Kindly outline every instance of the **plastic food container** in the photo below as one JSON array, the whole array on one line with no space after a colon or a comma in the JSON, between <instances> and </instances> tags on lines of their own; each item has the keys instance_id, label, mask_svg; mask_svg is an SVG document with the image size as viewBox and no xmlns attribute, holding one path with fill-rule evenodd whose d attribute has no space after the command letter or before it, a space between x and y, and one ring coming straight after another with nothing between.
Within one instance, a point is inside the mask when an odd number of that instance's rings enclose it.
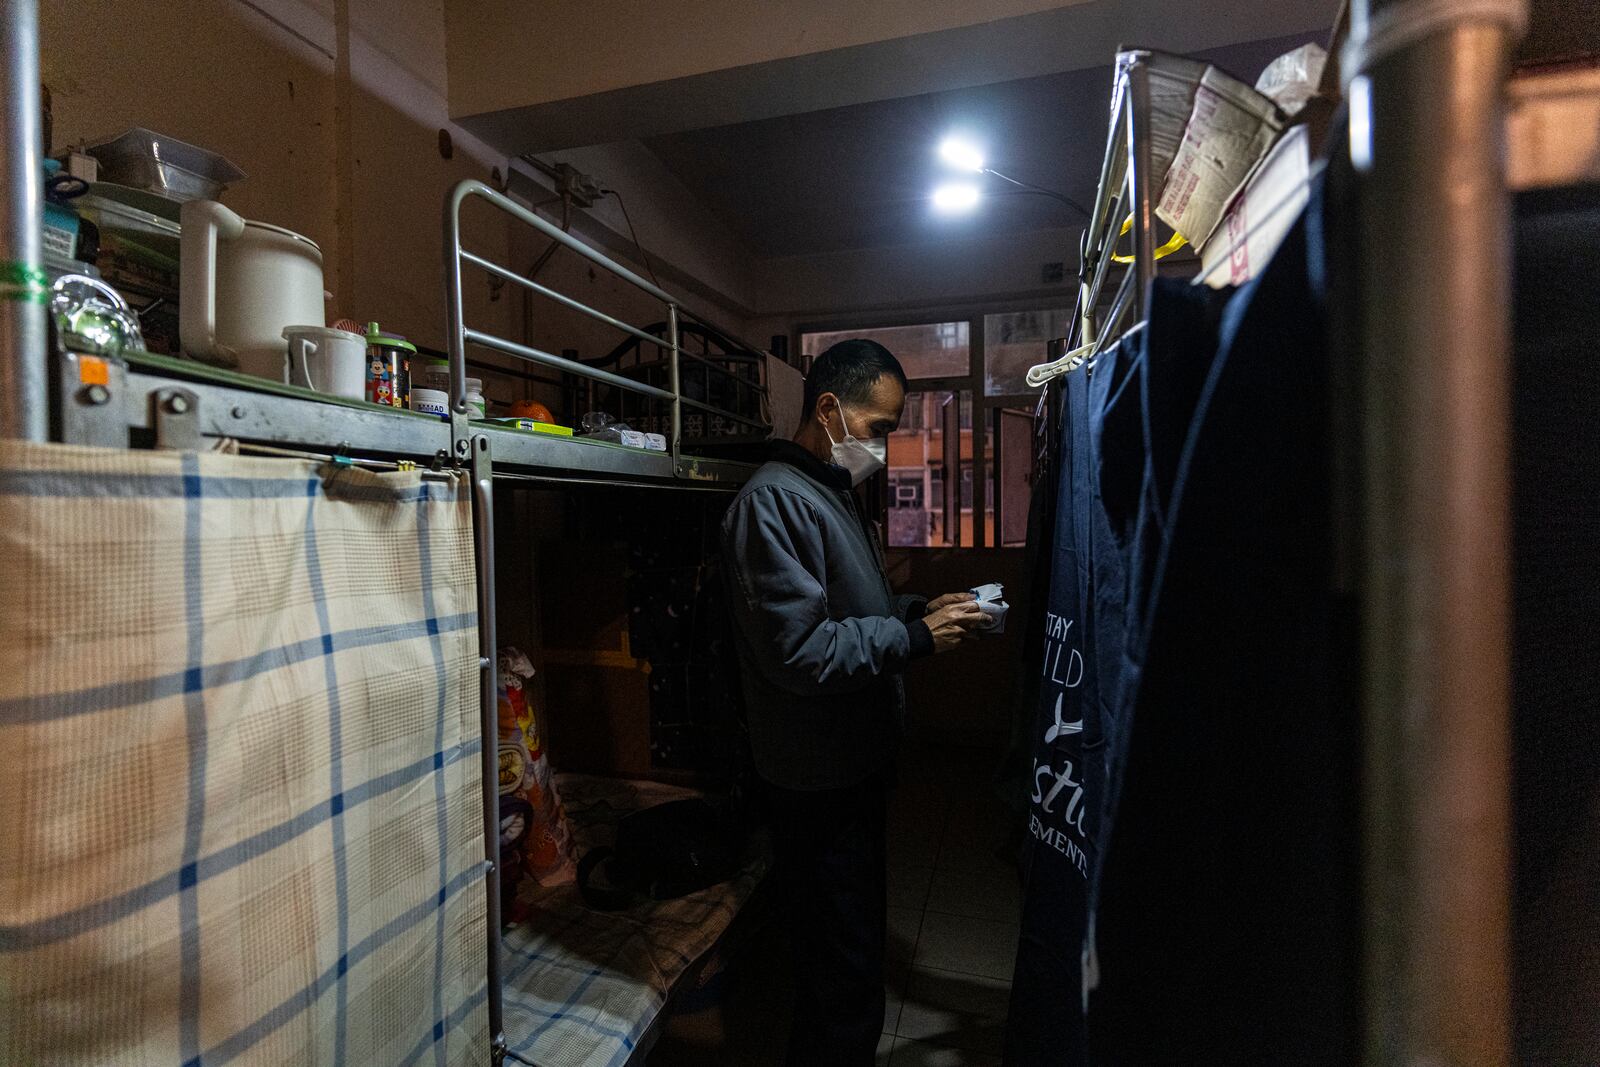
<instances>
[{"instance_id":1,"label":"plastic food container","mask_svg":"<svg viewBox=\"0 0 1600 1067\"><path fill-rule=\"evenodd\" d=\"M414 384L410 392L410 404L411 410L444 418L449 416L449 395L447 391L419 386Z\"/></svg>"},{"instance_id":2,"label":"plastic food container","mask_svg":"<svg viewBox=\"0 0 1600 1067\"><path fill-rule=\"evenodd\" d=\"M450 387L448 362L431 361L414 370L410 394L410 406L412 410L448 418L450 411L449 405ZM484 419L486 415L486 404L480 379L466 378L468 412L469 418Z\"/></svg>"},{"instance_id":3,"label":"plastic food container","mask_svg":"<svg viewBox=\"0 0 1600 1067\"><path fill-rule=\"evenodd\" d=\"M85 152L98 161L102 180L153 192L180 201L216 199L228 184L246 178L245 173L221 155L141 127L135 127L117 137L86 148Z\"/></svg>"}]
</instances>

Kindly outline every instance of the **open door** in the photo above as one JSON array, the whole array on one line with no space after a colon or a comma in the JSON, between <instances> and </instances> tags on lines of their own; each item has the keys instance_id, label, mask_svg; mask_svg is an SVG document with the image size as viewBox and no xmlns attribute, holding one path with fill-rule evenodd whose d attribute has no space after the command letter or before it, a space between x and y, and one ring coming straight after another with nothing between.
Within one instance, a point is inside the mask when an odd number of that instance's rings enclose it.
<instances>
[{"instance_id":1,"label":"open door","mask_svg":"<svg viewBox=\"0 0 1600 1067\"><path fill-rule=\"evenodd\" d=\"M998 445L996 449L996 481L999 487L996 499L999 546L1003 548L1019 548L1025 546L1031 495L1033 424L1033 412L1004 407L997 412Z\"/></svg>"}]
</instances>

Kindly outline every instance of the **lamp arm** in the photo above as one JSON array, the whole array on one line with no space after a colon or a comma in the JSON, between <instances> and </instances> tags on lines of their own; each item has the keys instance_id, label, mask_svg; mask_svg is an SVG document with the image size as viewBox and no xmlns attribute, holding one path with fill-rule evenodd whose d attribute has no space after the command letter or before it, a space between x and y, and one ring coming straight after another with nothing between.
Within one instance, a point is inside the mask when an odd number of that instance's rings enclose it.
<instances>
[{"instance_id":1,"label":"lamp arm","mask_svg":"<svg viewBox=\"0 0 1600 1067\"><path fill-rule=\"evenodd\" d=\"M1021 181L990 168L984 168L982 172L995 177L1016 187L1018 190L1048 196L1072 208L1087 217L1091 212L1073 199L1055 191L1030 183Z\"/></svg>"}]
</instances>

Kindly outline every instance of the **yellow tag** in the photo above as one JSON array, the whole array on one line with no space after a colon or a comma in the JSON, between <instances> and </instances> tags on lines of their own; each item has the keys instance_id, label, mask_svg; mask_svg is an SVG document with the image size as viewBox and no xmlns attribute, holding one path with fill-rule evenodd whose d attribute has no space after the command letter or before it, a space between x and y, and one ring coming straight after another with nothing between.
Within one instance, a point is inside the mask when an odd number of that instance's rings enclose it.
<instances>
[{"instance_id":1,"label":"yellow tag","mask_svg":"<svg viewBox=\"0 0 1600 1067\"><path fill-rule=\"evenodd\" d=\"M104 386L109 385L109 365L105 360L91 356L83 355L78 358L80 385L97 385Z\"/></svg>"},{"instance_id":2,"label":"yellow tag","mask_svg":"<svg viewBox=\"0 0 1600 1067\"><path fill-rule=\"evenodd\" d=\"M1179 250L1187 244L1187 238L1175 231L1172 236L1166 243L1155 249L1155 258L1159 260ZM1127 264L1134 262L1133 254L1125 255L1117 253L1113 250L1111 258L1114 263ZM1125 236L1130 232L1133 220L1131 213L1125 220L1120 229L1119 236Z\"/></svg>"}]
</instances>

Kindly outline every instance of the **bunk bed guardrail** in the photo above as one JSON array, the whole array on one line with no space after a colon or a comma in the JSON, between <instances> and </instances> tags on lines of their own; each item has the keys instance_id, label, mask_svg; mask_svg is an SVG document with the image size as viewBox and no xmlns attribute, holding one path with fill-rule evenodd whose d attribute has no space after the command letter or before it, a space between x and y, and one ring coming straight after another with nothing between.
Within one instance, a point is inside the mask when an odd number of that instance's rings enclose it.
<instances>
[{"instance_id":1,"label":"bunk bed guardrail","mask_svg":"<svg viewBox=\"0 0 1600 1067\"><path fill-rule=\"evenodd\" d=\"M466 393L466 351L469 345L487 348L572 375L665 402L670 408L669 446L675 472L681 474L683 410L686 406L742 424L764 428L762 420L683 395L681 384L681 363L684 359L701 362L719 371L725 369L681 345L680 324L687 317L715 331L715 327L684 310L680 301L649 280L613 260L506 195L480 181L467 180L457 184L446 198L444 234L453 447L458 460L466 460L472 448ZM660 387L470 327L465 321L462 284L462 264L471 265L611 327L639 342L657 346L665 352L668 368L668 387ZM474 197L486 202L663 304L666 324L665 336L651 334L463 247L461 231L462 205ZM765 397L765 385L750 386Z\"/></svg>"},{"instance_id":2,"label":"bunk bed guardrail","mask_svg":"<svg viewBox=\"0 0 1600 1067\"><path fill-rule=\"evenodd\" d=\"M729 404L736 410L770 418L763 381L765 354L723 332L691 320L680 323L678 343L683 354L697 364L698 368L686 367L680 387L687 393L686 399ZM601 368L659 387L666 381L665 337L668 323L659 321L633 331L608 354L583 361L586 365ZM707 417L696 409L685 414L683 428L684 447L691 448L707 443L735 441L739 435L732 433L732 422L767 430L769 423L750 417L728 420ZM621 420L637 430L662 433L669 429L663 420L633 406L634 392L619 392L614 399ZM587 381L588 410L595 410L595 381ZM577 388L569 386L568 410L578 410ZM697 341L699 352L692 351Z\"/></svg>"}]
</instances>

